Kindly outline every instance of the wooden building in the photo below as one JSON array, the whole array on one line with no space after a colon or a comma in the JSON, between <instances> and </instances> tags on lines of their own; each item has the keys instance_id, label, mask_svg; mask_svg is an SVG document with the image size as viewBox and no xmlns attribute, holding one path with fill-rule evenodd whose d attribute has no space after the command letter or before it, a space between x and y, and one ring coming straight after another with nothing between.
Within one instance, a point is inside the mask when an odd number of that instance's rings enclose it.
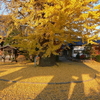
<instances>
[{"instance_id":1,"label":"wooden building","mask_svg":"<svg viewBox=\"0 0 100 100\"><path fill-rule=\"evenodd\" d=\"M0 60L5 62L6 61L11 61L16 59L17 55L17 48L12 47L8 45L6 46L0 47Z\"/></svg>"}]
</instances>

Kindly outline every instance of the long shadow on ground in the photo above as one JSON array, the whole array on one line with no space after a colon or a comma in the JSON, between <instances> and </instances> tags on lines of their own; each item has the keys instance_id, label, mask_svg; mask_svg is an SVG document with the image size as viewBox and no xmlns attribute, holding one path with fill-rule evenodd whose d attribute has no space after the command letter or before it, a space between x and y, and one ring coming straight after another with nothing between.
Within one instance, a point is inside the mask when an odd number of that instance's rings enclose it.
<instances>
[{"instance_id":1,"label":"long shadow on ground","mask_svg":"<svg viewBox=\"0 0 100 100\"><path fill-rule=\"evenodd\" d=\"M43 84L41 82L55 83L63 82L76 81L82 81L87 78L87 80L93 78L96 72L97 73L99 72L97 71L92 69L82 63L72 62L62 62L64 63L60 63L58 67L36 67L25 65L26 66L18 70L8 74L1 77L0 78L1 79L14 80L18 81L31 82L37 82L37 80L32 79L35 77L41 77L41 81L40 84L42 85L35 85L38 86L34 88L37 90L31 90L33 88L29 88L31 89L29 90L34 93L40 89ZM86 95L84 88L87 86L83 83L70 83L68 84L47 84L41 91L41 92L32 97L30 97L31 100L80 100L81 97L81 100L87 100L88 98L92 98L89 93ZM10 83L8 82L4 82L0 81L0 89L1 91L5 89L10 86L14 85L15 84L14 82ZM96 93L96 90L93 90L90 86L90 93L93 92L93 94ZM50 76L51 78L51 80L47 81ZM30 84L30 87L32 87L34 85ZM29 89L27 88L29 87L25 87L26 88L25 90ZM23 83L23 85L25 84L27 83ZM100 91L99 88L98 91ZM28 99L23 99L26 100ZM15 67L17 67L16 65ZM18 86L17 88L19 88ZM77 99L76 98L77 96Z\"/></svg>"}]
</instances>

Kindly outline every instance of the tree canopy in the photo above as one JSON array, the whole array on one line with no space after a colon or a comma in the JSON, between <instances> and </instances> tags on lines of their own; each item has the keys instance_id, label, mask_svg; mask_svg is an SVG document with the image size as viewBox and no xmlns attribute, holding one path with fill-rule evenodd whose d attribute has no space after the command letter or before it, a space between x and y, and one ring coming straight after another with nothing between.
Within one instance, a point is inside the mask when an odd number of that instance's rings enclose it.
<instances>
[{"instance_id":1,"label":"tree canopy","mask_svg":"<svg viewBox=\"0 0 100 100\"><path fill-rule=\"evenodd\" d=\"M95 6L94 4L98 2L98 0L9 0L9 2L5 0L3 0L6 4L9 10L10 10L10 14L9 15L11 16L13 24L12 26L9 26L10 30L8 33L9 34L12 32L10 31L16 28L16 29L20 30L19 34L14 35L14 38L12 39L16 40L16 42L15 46L17 46L21 48L22 50L26 50L30 53L28 54L34 54L38 53L43 52L44 55L42 56L49 56L52 54L56 55L57 53L56 51L60 48L62 44L68 45L66 44L72 43L77 40L78 37L82 38L83 42L86 41L88 41L88 43L92 43L93 41L91 40L97 39L98 29L95 28L100 25L100 5Z\"/></svg>"}]
</instances>

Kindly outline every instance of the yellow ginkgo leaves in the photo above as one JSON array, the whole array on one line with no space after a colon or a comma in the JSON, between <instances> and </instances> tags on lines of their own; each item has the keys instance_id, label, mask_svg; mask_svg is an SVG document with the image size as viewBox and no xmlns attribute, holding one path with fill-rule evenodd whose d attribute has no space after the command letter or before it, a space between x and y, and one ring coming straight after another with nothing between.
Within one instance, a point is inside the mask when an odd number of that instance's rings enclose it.
<instances>
[{"instance_id":1,"label":"yellow ginkgo leaves","mask_svg":"<svg viewBox=\"0 0 100 100\"><path fill-rule=\"evenodd\" d=\"M29 52L33 53L42 51L45 55L46 56L50 56L51 53L56 54L56 50L57 50L62 46L60 45L65 44L64 40L65 41L66 40L66 46L68 43L72 43L72 42L77 40L78 36L79 37L83 38L84 41L86 37L83 35L87 35L90 36L92 31L96 34L95 28L98 26L99 16L99 12L96 11L100 10L100 5L93 7L95 2L99 0L30 0L27 2L22 2L21 0L15 5L17 6L12 6L12 1L9 3L8 8L10 8L12 12L12 20L14 23L15 27L23 26L25 25L27 29L23 30L23 40L27 38L28 38L28 41L24 42L30 45L28 49L25 43L20 41L19 42L18 44L21 44L21 47L22 47ZM55 41L58 40L59 42L59 43L55 45ZM38 48L37 52L36 49L36 48ZM20 45L18 45L19 46L20 48Z\"/></svg>"}]
</instances>

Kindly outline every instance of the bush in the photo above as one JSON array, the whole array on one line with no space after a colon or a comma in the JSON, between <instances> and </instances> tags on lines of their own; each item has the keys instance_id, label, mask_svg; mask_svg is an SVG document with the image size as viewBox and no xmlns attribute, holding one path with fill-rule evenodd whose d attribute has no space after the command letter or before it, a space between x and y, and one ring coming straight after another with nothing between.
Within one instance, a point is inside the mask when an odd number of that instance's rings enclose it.
<instances>
[{"instance_id":1,"label":"bush","mask_svg":"<svg viewBox=\"0 0 100 100\"><path fill-rule=\"evenodd\" d=\"M98 55L94 58L96 58L96 61L100 62L100 55Z\"/></svg>"},{"instance_id":2,"label":"bush","mask_svg":"<svg viewBox=\"0 0 100 100\"><path fill-rule=\"evenodd\" d=\"M95 60L96 60L96 55L91 55L92 59Z\"/></svg>"},{"instance_id":3,"label":"bush","mask_svg":"<svg viewBox=\"0 0 100 100\"><path fill-rule=\"evenodd\" d=\"M20 55L15 59L19 62L23 62L26 61L26 57L24 55Z\"/></svg>"}]
</instances>

